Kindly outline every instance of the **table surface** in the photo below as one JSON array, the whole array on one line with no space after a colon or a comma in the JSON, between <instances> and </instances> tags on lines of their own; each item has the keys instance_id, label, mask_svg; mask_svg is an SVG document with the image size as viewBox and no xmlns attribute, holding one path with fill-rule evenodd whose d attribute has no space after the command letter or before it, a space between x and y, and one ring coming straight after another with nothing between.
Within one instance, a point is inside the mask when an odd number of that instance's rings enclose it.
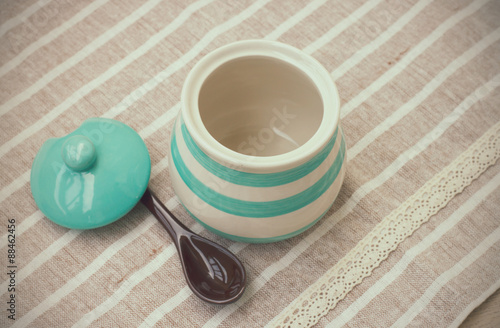
<instances>
[{"instance_id":1,"label":"table surface","mask_svg":"<svg viewBox=\"0 0 500 328\"><path fill-rule=\"evenodd\" d=\"M500 326L500 311L497 309L500 309L500 290L497 291L485 301L470 314L460 326L460 328L488 327L496 327Z\"/></svg>"},{"instance_id":2,"label":"table surface","mask_svg":"<svg viewBox=\"0 0 500 328\"><path fill-rule=\"evenodd\" d=\"M500 288L500 140L500 2L495 0L377 0L249 1L195 0L183 1L141 0L25 0L0 2L0 168L1 260L2 270L0 291L3 309L0 315L0 326L28 327L311 327L423 327L457 327L481 304L498 304L498 296L484 302ZM223 45L243 39L268 39L290 44L313 56L330 72L341 96L341 120L347 146L347 174L339 195L323 219L301 235L281 242L261 245L232 242L205 230L185 213L171 189L167 154L173 122L179 111L182 84L193 65L207 53ZM29 180L32 161L45 140L66 135L91 116L113 118L132 126L144 139L152 159L152 175L148 186L184 223L198 233L230 248L246 265L249 285L242 299L228 306L211 306L194 297L185 284L176 252L166 233L141 204L120 220L103 228L81 231L60 227L45 218L31 196ZM463 325L498 326L498 305L484 315L471 315Z\"/></svg>"}]
</instances>

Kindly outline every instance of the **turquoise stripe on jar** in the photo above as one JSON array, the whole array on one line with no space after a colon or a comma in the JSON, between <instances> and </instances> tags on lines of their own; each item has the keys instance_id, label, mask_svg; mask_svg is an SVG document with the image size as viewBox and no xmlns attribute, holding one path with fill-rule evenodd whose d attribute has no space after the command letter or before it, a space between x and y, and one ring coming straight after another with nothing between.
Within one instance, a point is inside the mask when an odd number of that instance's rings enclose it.
<instances>
[{"instance_id":1,"label":"turquoise stripe on jar","mask_svg":"<svg viewBox=\"0 0 500 328\"><path fill-rule=\"evenodd\" d=\"M253 187L272 187L286 184L297 180L307 175L313 171L325 160L335 144L338 131L338 127L326 146L315 156L308 161L299 166L280 172L259 174L246 172L241 171L227 167L215 161L205 154L194 142L181 118L181 131L187 147L190 152L197 161L208 171L218 177L234 184Z\"/></svg>"},{"instance_id":2,"label":"turquoise stripe on jar","mask_svg":"<svg viewBox=\"0 0 500 328\"><path fill-rule=\"evenodd\" d=\"M279 200L264 202L255 202L242 200L227 196L219 193L205 185L194 176L188 168L180 155L177 145L177 138L174 130L172 137L171 150L172 160L180 176L189 189L202 200L211 206L219 210L227 213L244 217L249 217L262 218L283 215L297 210L311 203L321 196L331 185L335 180L343 164L346 150L344 138L342 136L340 149L333 163L325 174L315 183L303 191L293 196Z\"/></svg>"},{"instance_id":3,"label":"turquoise stripe on jar","mask_svg":"<svg viewBox=\"0 0 500 328\"><path fill-rule=\"evenodd\" d=\"M290 238L294 237L307 230L314 225L321 219L323 218L333 204L332 202L326 211L325 211L313 221L305 226L295 231L282 235L270 237L252 238L254 237L246 237L229 234L214 228L204 222L197 217L192 213L182 204L184 208L188 213L192 217L206 229L216 234L231 240L239 242L248 243L270 243L284 240Z\"/></svg>"}]
</instances>

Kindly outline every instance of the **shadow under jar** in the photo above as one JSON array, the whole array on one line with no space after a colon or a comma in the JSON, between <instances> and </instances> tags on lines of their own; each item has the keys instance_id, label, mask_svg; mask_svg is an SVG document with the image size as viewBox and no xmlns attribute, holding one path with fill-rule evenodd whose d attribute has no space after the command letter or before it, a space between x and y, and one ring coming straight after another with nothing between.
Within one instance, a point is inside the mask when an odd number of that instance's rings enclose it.
<instances>
[{"instance_id":1,"label":"shadow under jar","mask_svg":"<svg viewBox=\"0 0 500 328\"><path fill-rule=\"evenodd\" d=\"M329 74L316 60L293 47L276 42L256 40L235 42L218 49L201 59L187 76L182 93L182 107L173 129L170 150L170 173L174 189L178 197L191 216L212 232L237 241L262 243L283 240L301 233L318 221L329 209L337 196L345 174L345 143L339 121L340 104L336 88Z\"/></svg>"}]
</instances>

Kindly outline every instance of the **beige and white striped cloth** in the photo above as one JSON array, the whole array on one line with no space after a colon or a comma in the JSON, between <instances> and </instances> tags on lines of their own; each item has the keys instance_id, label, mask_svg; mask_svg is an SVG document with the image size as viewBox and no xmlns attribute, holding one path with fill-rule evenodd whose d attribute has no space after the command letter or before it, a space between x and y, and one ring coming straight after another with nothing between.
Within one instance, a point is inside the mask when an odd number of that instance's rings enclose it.
<instances>
[{"instance_id":1,"label":"beige and white striped cloth","mask_svg":"<svg viewBox=\"0 0 500 328\"><path fill-rule=\"evenodd\" d=\"M8 0L0 2L0 201L1 327L310 327L458 327L467 315L500 287L500 163L495 163L500 153L500 2L496 0L352 0L281 1L165 0ZM174 117L178 112L182 84L191 67L208 52L233 41L258 38L282 41L301 49L318 59L332 73L342 100L342 121L348 147L348 168L345 183L334 206L318 224L299 236L279 243L260 245L235 243L209 233L191 219L179 205L170 186L167 152ZM152 159L151 189L192 229L232 249L246 265L249 285L241 301L224 307L206 304L192 295L183 278L176 251L165 231L141 204L112 225L89 231L68 230L52 223L41 214L30 195L29 177L32 160L45 139L67 135L88 117L112 117L133 127L145 140ZM15 274L9 275L9 254L15 254ZM15 231L7 229L14 221Z\"/></svg>"}]
</instances>

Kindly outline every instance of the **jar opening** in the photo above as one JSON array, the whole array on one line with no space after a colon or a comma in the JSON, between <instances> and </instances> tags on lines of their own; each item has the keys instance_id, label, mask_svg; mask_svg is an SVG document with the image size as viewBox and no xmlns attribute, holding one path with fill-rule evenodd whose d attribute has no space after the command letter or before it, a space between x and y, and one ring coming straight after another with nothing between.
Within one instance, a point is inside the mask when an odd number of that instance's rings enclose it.
<instances>
[{"instance_id":1,"label":"jar opening","mask_svg":"<svg viewBox=\"0 0 500 328\"><path fill-rule=\"evenodd\" d=\"M283 171L309 161L326 146L333 136L338 126L340 113L340 103L337 91L329 72L314 58L291 46L274 41L260 40L245 40L229 44L213 51L202 58L189 73L184 84L181 97L183 121L193 140L202 151L217 162L236 168L241 171L259 173Z\"/></svg>"},{"instance_id":2,"label":"jar opening","mask_svg":"<svg viewBox=\"0 0 500 328\"><path fill-rule=\"evenodd\" d=\"M256 156L273 156L287 153L305 144L319 130L323 117L323 103L321 95L312 80L303 72L287 62L272 57L260 56L249 56L234 59L224 63L213 71L202 84L198 98L199 113L203 124L212 137L225 147L242 154Z\"/></svg>"}]
</instances>

